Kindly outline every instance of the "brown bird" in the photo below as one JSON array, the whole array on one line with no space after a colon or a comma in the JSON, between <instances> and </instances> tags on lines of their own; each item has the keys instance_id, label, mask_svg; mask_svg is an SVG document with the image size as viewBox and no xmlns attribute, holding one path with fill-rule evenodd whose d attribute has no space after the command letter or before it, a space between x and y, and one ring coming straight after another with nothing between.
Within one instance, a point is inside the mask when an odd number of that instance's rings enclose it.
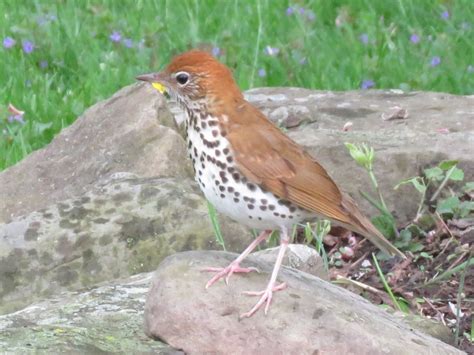
<instances>
[{"instance_id":1,"label":"brown bird","mask_svg":"<svg viewBox=\"0 0 474 355\"><path fill-rule=\"evenodd\" d=\"M277 285L276 280L289 240L289 232L294 224L319 217L328 218L335 223L364 236L387 254L403 256L372 224L359 210L353 200L341 191L321 165L265 117L261 111L245 100L229 69L206 52L193 50L174 57L169 65L161 72L137 76L138 80L150 82L157 91L176 100L186 113L186 138L188 153L193 163L196 180L205 196L220 212L245 225L263 231L227 268L207 268L217 273L206 285L206 289L222 277L227 282L232 273L246 273L256 269L240 267L240 263L258 244L267 239L273 229L280 229L280 248L270 280L264 291L245 293L261 297L253 308L241 316L250 318L264 303L266 315L274 292L286 287L285 283Z\"/></svg>"}]
</instances>

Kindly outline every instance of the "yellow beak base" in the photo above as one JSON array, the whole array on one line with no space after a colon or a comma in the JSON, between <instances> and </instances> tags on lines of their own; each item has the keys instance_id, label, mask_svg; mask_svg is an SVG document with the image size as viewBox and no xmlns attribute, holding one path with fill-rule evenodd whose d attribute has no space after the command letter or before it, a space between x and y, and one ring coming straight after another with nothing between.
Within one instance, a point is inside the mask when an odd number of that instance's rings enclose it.
<instances>
[{"instance_id":1,"label":"yellow beak base","mask_svg":"<svg viewBox=\"0 0 474 355\"><path fill-rule=\"evenodd\" d=\"M153 88L154 88L162 94L165 94L166 90L166 87L162 84L158 82L152 82L152 84Z\"/></svg>"}]
</instances>

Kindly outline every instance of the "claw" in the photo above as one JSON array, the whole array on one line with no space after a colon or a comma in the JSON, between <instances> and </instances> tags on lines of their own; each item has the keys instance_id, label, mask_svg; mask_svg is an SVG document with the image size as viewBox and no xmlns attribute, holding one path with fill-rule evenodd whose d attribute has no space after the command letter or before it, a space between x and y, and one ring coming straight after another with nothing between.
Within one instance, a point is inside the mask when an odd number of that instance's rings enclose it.
<instances>
[{"instance_id":1,"label":"claw","mask_svg":"<svg viewBox=\"0 0 474 355\"><path fill-rule=\"evenodd\" d=\"M248 273L253 271L260 272L256 267L243 268L237 263L233 263L232 263L225 268L207 267L201 271L216 272L218 273L212 277L207 283L205 287L207 289L220 279L225 277L224 280L227 286L231 275L235 273Z\"/></svg>"},{"instance_id":2,"label":"claw","mask_svg":"<svg viewBox=\"0 0 474 355\"><path fill-rule=\"evenodd\" d=\"M264 312L265 316L268 312L269 307L272 301L273 293L285 289L288 285L284 282L276 286L270 287L270 284L265 291L247 291L243 292L244 295L255 296L262 296L252 309L248 312L241 315L240 318L248 318L252 316L256 312L265 304Z\"/></svg>"}]
</instances>

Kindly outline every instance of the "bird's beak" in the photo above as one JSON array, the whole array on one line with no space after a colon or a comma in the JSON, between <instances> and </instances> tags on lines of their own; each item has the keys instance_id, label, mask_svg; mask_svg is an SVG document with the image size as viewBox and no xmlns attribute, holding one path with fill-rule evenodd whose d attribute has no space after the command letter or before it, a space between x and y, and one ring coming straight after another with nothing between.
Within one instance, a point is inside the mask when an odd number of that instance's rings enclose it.
<instances>
[{"instance_id":1,"label":"bird's beak","mask_svg":"<svg viewBox=\"0 0 474 355\"><path fill-rule=\"evenodd\" d=\"M160 73L152 73L150 74L145 74L137 76L136 79L142 81L150 82L153 87L162 94L165 95L167 92L166 86L162 83L163 81L160 77Z\"/></svg>"}]
</instances>

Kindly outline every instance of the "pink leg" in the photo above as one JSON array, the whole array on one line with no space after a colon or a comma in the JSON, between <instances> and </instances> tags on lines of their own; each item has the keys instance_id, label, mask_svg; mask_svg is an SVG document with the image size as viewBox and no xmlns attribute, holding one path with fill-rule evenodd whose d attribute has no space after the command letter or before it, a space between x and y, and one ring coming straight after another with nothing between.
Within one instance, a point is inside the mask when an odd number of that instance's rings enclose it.
<instances>
[{"instance_id":1,"label":"pink leg","mask_svg":"<svg viewBox=\"0 0 474 355\"><path fill-rule=\"evenodd\" d=\"M263 241L271 234L271 230L267 230L260 233L260 234L237 258L226 267L224 268L217 268L209 267L203 270L206 271L217 272L217 274L208 281L205 287L208 288L217 281L224 277L227 285L230 277L234 273L247 273L253 271L258 271L255 267L245 268L241 268L240 263Z\"/></svg>"},{"instance_id":2,"label":"pink leg","mask_svg":"<svg viewBox=\"0 0 474 355\"><path fill-rule=\"evenodd\" d=\"M288 245L289 241L286 228L282 228L282 233L280 243L280 247L279 252L271 276L269 283L264 291L256 292L244 292L244 294L249 295L254 295L261 296L260 300L256 304L250 311L241 315L241 318L247 317L251 317L264 303L265 305L264 313L267 314L270 305L272 300L273 292L281 290L287 287L285 283L275 286L276 280L286 249Z\"/></svg>"}]
</instances>

